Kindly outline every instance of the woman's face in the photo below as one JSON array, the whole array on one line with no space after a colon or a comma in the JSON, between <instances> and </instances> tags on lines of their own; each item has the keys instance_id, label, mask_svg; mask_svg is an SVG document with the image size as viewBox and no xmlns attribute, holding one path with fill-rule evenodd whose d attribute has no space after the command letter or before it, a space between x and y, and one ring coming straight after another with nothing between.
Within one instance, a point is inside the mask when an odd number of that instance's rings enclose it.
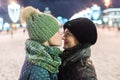
<instances>
[{"instance_id":1,"label":"woman's face","mask_svg":"<svg viewBox=\"0 0 120 80\"><path fill-rule=\"evenodd\" d=\"M50 46L61 46L62 44L62 32L63 34L62 29L61 27L58 32L55 32L57 33L48 40Z\"/></svg>"},{"instance_id":2,"label":"woman's face","mask_svg":"<svg viewBox=\"0 0 120 80\"><path fill-rule=\"evenodd\" d=\"M65 29L64 36L63 35L64 44L63 48L66 49L67 49L71 48L75 46L79 43L72 33L67 29Z\"/></svg>"}]
</instances>

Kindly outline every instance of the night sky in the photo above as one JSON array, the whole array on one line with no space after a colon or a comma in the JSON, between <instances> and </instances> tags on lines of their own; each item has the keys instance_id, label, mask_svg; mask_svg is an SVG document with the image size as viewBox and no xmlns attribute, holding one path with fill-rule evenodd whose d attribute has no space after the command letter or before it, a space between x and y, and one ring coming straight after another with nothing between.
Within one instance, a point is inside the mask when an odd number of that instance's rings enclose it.
<instances>
[{"instance_id":1,"label":"night sky","mask_svg":"<svg viewBox=\"0 0 120 80\"><path fill-rule=\"evenodd\" d=\"M64 17L69 18L75 13L79 12L79 11L88 8L86 7L90 7L94 4L98 4L97 5L101 6L102 11L104 9L105 9L104 3L103 0L20 0L20 3L24 5L24 6L28 6L31 5L41 10L42 11L44 11L45 7L49 7L51 11L54 16L58 16L60 15ZM119 9L120 5L120 0L112 0L115 1L111 3L113 4L109 7L118 7Z\"/></svg>"},{"instance_id":2,"label":"night sky","mask_svg":"<svg viewBox=\"0 0 120 80\"><path fill-rule=\"evenodd\" d=\"M90 7L94 4L98 4L97 5L101 6L102 11L104 8L105 10L105 7L103 1L104 0L16 0L23 6L32 6L39 9L40 11L44 11L45 7L49 7L52 13L52 15L56 16L54 17L61 16L66 18L70 18L74 13L80 12L79 11L88 8L86 7ZM7 8L8 0L0 0L0 16L3 16L7 18L9 17L4 15L7 13ZM116 8L120 8L120 0L113 0L112 3L113 4L109 7Z\"/></svg>"}]
</instances>

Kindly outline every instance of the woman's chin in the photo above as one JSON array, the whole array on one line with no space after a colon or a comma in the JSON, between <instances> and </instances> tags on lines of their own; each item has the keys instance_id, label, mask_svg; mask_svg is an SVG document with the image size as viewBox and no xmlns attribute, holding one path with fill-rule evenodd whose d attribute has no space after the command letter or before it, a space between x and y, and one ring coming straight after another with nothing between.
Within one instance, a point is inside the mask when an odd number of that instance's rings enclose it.
<instances>
[{"instance_id":1,"label":"woman's chin","mask_svg":"<svg viewBox=\"0 0 120 80\"><path fill-rule=\"evenodd\" d=\"M66 46L63 46L63 49L68 49L70 47Z\"/></svg>"}]
</instances>

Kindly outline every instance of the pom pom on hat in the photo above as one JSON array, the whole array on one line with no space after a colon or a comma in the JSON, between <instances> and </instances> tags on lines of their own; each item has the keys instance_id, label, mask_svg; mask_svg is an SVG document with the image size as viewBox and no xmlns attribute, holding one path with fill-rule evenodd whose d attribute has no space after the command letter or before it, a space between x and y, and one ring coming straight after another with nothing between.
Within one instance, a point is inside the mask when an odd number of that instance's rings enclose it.
<instances>
[{"instance_id":1,"label":"pom pom on hat","mask_svg":"<svg viewBox=\"0 0 120 80\"><path fill-rule=\"evenodd\" d=\"M27 21L28 19L34 15L37 15L38 14L38 10L32 7L33 6L29 6L27 7L22 11L22 15L21 16L23 21Z\"/></svg>"},{"instance_id":2,"label":"pom pom on hat","mask_svg":"<svg viewBox=\"0 0 120 80\"><path fill-rule=\"evenodd\" d=\"M48 40L59 30L60 26L60 25L57 20L56 18L51 15L43 13L34 8L30 6L29 6L25 8L22 13L22 20L26 21L27 25L28 34L30 38L30 39L38 41L41 43L43 43Z\"/></svg>"}]
</instances>

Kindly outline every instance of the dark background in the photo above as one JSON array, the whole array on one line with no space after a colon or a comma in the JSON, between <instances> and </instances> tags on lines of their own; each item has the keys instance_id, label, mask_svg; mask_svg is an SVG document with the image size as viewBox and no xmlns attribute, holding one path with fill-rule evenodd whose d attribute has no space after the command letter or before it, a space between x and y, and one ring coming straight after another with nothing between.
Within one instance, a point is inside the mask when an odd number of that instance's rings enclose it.
<instances>
[{"instance_id":1,"label":"dark background","mask_svg":"<svg viewBox=\"0 0 120 80\"><path fill-rule=\"evenodd\" d=\"M81 11L79 10L83 10L87 8L88 7L90 7L94 4L96 4L102 7L100 8L103 10L105 9L104 2L103 0L17 0L21 5L25 7L26 6L32 6L39 9L40 11L44 11L45 9L45 7L49 7L50 11L51 9L52 15L56 16L54 17L61 16L65 18L69 18L75 13ZM8 19L9 15L8 17L7 10L8 0L0 0L0 17L2 16L6 21L10 21ZM116 8L120 8L120 0L113 0L112 3L113 4L109 7Z\"/></svg>"}]
</instances>

